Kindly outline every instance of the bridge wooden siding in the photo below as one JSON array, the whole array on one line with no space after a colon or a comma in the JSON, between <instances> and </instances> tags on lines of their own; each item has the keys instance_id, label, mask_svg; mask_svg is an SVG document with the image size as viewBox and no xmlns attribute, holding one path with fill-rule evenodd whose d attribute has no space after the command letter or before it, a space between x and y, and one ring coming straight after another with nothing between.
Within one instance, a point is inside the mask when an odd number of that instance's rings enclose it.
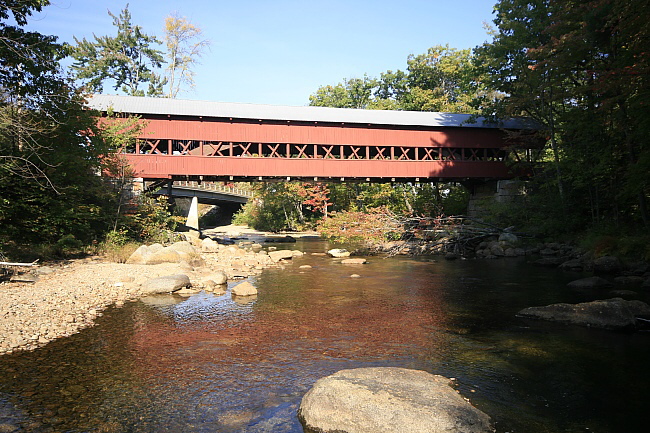
<instances>
[{"instance_id":1,"label":"bridge wooden siding","mask_svg":"<svg viewBox=\"0 0 650 433\"><path fill-rule=\"evenodd\" d=\"M431 124L409 124L409 113L395 112L400 124L373 123L374 118L366 116L371 122L361 122L355 118L350 121L306 120L300 111L297 120L268 114L272 107L264 107L261 118L236 116L202 115L175 108L174 101L135 97L136 102L149 99L151 103L164 106L154 109L132 107L133 97L110 97L110 101L119 101L115 110L140 115L146 122L146 127L135 145L125 150L125 157L139 177L150 179L252 180L257 179L362 180L370 181L417 180L507 179L513 176L506 163L506 133L499 128L462 125L458 115L448 115L451 119ZM337 109L334 113L344 119L356 110ZM100 95L99 101L106 105L107 98ZM311 118L320 119L318 111L308 111L317 114ZM293 109L312 109L316 107L293 107ZM94 98L95 108L103 108ZM360 113L371 116L376 113Z\"/></svg>"}]
</instances>

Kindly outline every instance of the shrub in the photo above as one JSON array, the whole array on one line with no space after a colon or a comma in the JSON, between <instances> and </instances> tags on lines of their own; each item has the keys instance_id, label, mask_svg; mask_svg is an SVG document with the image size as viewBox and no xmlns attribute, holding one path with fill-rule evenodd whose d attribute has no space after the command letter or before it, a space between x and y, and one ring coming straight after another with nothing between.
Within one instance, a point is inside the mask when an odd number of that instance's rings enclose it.
<instances>
[{"instance_id":1,"label":"shrub","mask_svg":"<svg viewBox=\"0 0 650 433\"><path fill-rule=\"evenodd\" d=\"M129 236L126 230L115 230L108 233L104 242L100 246L98 252L106 257L110 261L120 263L124 263L139 246L139 243L134 242Z\"/></svg>"},{"instance_id":2,"label":"shrub","mask_svg":"<svg viewBox=\"0 0 650 433\"><path fill-rule=\"evenodd\" d=\"M318 230L320 234L335 243L355 244L364 247L385 242L389 240L399 239L402 235L404 231L402 224L397 220L393 214L384 207L380 207L363 212L354 211L349 213L345 211L333 213L332 216L321 221L318 226Z\"/></svg>"}]
</instances>

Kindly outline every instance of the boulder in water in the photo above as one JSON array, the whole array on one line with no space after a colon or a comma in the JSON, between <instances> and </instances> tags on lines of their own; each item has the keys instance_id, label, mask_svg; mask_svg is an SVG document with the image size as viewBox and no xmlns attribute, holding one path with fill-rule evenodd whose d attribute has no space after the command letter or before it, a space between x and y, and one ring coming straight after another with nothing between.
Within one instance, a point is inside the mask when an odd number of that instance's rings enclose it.
<instances>
[{"instance_id":1,"label":"boulder in water","mask_svg":"<svg viewBox=\"0 0 650 433\"><path fill-rule=\"evenodd\" d=\"M350 252L345 249L332 249L326 252L333 257L338 258L350 257Z\"/></svg>"},{"instance_id":2,"label":"boulder in water","mask_svg":"<svg viewBox=\"0 0 650 433\"><path fill-rule=\"evenodd\" d=\"M631 330L636 328L637 324L636 317L650 317L650 306L640 301L627 301L621 298L614 298L606 300L600 300L576 304L561 303L537 307L530 307L517 312L517 317L547 320L569 324L612 330Z\"/></svg>"},{"instance_id":3,"label":"boulder in water","mask_svg":"<svg viewBox=\"0 0 650 433\"><path fill-rule=\"evenodd\" d=\"M232 295L243 297L252 296L257 295L258 291L257 288L247 281L245 281L232 287L231 291Z\"/></svg>"},{"instance_id":4,"label":"boulder in water","mask_svg":"<svg viewBox=\"0 0 650 433\"><path fill-rule=\"evenodd\" d=\"M289 250L276 250L278 251L273 251L269 252L269 256L272 260L272 261L277 263L281 260L293 259L294 255L293 251Z\"/></svg>"}]
</instances>

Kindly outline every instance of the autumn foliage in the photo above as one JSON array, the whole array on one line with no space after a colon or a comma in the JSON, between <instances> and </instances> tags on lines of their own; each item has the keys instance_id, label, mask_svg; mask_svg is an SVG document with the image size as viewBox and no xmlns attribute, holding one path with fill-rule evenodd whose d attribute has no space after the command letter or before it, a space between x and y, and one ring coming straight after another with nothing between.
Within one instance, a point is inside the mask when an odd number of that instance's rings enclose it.
<instances>
[{"instance_id":1,"label":"autumn foliage","mask_svg":"<svg viewBox=\"0 0 650 433\"><path fill-rule=\"evenodd\" d=\"M353 244L357 244L366 247L376 244L380 244L387 241L400 238L405 229L392 212L385 207L370 209L366 212L350 211L336 212L330 218L321 220L318 226L318 230L321 235L336 243Z\"/></svg>"}]
</instances>

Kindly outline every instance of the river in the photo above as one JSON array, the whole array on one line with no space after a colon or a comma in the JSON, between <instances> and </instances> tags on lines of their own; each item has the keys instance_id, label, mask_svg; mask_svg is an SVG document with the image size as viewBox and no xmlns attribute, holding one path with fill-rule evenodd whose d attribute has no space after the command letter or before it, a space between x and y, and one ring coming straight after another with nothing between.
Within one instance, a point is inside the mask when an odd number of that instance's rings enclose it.
<instances>
[{"instance_id":1,"label":"river","mask_svg":"<svg viewBox=\"0 0 650 433\"><path fill-rule=\"evenodd\" d=\"M326 250L325 242L304 240L295 247L308 253L284 270L270 268L252 280L259 290L259 297L245 301L201 292L190 297L158 296L107 310L96 326L71 337L53 342L37 351L0 356L0 432L303 432L295 413L302 397L317 379L342 369L372 366L394 366L419 369L453 378L457 389L477 407L491 416L499 433L586 432L607 433L647 431L647 413L650 401L650 332L627 334L519 320L514 313L525 307L560 302L580 302L607 294L570 291L565 284L581 275L531 266L523 259L445 261L441 258L371 257L367 265L343 265L330 258L309 254ZM307 263L312 269L298 268Z\"/></svg>"}]
</instances>

